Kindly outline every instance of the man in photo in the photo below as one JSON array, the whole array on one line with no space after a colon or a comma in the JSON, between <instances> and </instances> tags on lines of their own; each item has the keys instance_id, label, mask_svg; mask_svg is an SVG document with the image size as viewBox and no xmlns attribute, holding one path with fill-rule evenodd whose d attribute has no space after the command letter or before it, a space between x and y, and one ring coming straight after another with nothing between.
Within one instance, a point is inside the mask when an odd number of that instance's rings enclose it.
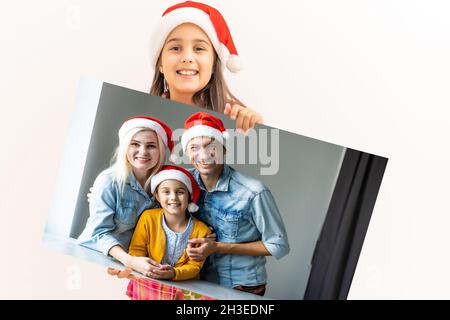
<instances>
[{"instance_id":1,"label":"man in photo","mask_svg":"<svg viewBox=\"0 0 450 320\"><path fill-rule=\"evenodd\" d=\"M184 132L181 139L183 150L194 167L191 172L197 181L201 189L201 195L198 204L200 208L200 219L213 228L217 236L216 241L206 238L190 239L187 251L190 258L196 260L202 260L209 257L202 274L206 280L215 282L224 286L264 296L267 282L267 275L265 267L266 260L265 256L273 256L278 259L288 254L290 250L286 230L275 201L270 191L262 182L238 172L223 162L223 156L226 152L224 140L228 135L220 119L203 112L198 112L189 117L186 121L184 127Z\"/></svg>"}]
</instances>

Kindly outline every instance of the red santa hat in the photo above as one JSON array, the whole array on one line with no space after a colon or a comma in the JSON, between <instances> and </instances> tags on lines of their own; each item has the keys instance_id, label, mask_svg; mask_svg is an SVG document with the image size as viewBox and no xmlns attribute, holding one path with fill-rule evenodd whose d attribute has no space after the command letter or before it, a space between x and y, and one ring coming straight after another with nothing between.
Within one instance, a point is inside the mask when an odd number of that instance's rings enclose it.
<instances>
[{"instance_id":1,"label":"red santa hat","mask_svg":"<svg viewBox=\"0 0 450 320\"><path fill-rule=\"evenodd\" d=\"M167 37L174 28L184 23L192 23L197 25L207 34L219 57L222 62L231 72L236 73L242 69L242 63L239 57L228 27L224 18L218 10L208 5L202 3L191 1L187 1L170 7L162 14L161 22L156 29L152 38L152 45L154 52L152 52L152 66L155 67L159 56Z\"/></svg>"},{"instance_id":2,"label":"red santa hat","mask_svg":"<svg viewBox=\"0 0 450 320\"><path fill-rule=\"evenodd\" d=\"M129 131L135 128L147 128L153 130L161 139L165 147L171 152L172 152L174 145L172 139L172 131L170 127L166 124L158 119L147 116L137 116L128 119L123 123L118 133L120 141L122 141Z\"/></svg>"},{"instance_id":3,"label":"red santa hat","mask_svg":"<svg viewBox=\"0 0 450 320\"><path fill-rule=\"evenodd\" d=\"M186 149L187 145L192 138L203 136L213 138L217 141L224 145L224 140L229 139L229 134L224 126L222 121L218 118L207 113L203 112L197 112L189 117L185 122L184 127L185 130L181 138L181 142L184 152Z\"/></svg>"},{"instance_id":4,"label":"red santa hat","mask_svg":"<svg viewBox=\"0 0 450 320\"><path fill-rule=\"evenodd\" d=\"M195 179L191 173L185 169L181 167L172 165L165 165L157 174L152 177L151 182L151 191L153 194L160 183L166 180L176 180L184 184L187 188L190 193L191 197L191 201L188 206L188 211L192 213L198 211L199 208L197 204L201 192L200 188Z\"/></svg>"}]
</instances>

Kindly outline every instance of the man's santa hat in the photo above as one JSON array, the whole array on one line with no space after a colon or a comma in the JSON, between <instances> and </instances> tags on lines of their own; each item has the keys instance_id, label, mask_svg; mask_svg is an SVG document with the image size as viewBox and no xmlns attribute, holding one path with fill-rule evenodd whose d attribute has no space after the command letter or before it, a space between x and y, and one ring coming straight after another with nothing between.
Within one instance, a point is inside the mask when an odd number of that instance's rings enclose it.
<instances>
[{"instance_id":1,"label":"man's santa hat","mask_svg":"<svg viewBox=\"0 0 450 320\"><path fill-rule=\"evenodd\" d=\"M208 137L213 138L217 141L224 145L224 140L229 139L229 134L224 126L222 121L218 118L214 116L204 112L199 112L192 115L185 121L184 128L185 130L182 136L181 141L182 146L184 151L186 151L186 147L190 140L196 137Z\"/></svg>"},{"instance_id":2,"label":"man's santa hat","mask_svg":"<svg viewBox=\"0 0 450 320\"><path fill-rule=\"evenodd\" d=\"M147 116L137 116L128 119L123 123L118 133L120 142L125 138L125 137L132 129L139 128L145 128L153 130L161 139L165 147L171 152L172 152L174 144L172 138L172 131L170 127L166 124L158 119Z\"/></svg>"},{"instance_id":3,"label":"man's santa hat","mask_svg":"<svg viewBox=\"0 0 450 320\"><path fill-rule=\"evenodd\" d=\"M162 14L161 22L156 29L152 38L152 66L155 67L167 37L174 28L184 23L192 23L198 26L207 34L221 61L231 72L236 73L242 69L242 63L239 57L228 27L224 18L218 10L208 5L202 3L191 1L187 1L170 7Z\"/></svg>"},{"instance_id":4,"label":"man's santa hat","mask_svg":"<svg viewBox=\"0 0 450 320\"><path fill-rule=\"evenodd\" d=\"M188 211L192 213L198 211L199 208L197 204L201 192L200 188L195 179L190 172L183 168L178 166L170 165L165 165L157 174L152 177L151 182L151 191L154 195L156 189L160 183L166 180L175 180L180 182L184 184L187 188L190 193L191 197L191 201L188 206Z\"/></svg>"}]
</instances>

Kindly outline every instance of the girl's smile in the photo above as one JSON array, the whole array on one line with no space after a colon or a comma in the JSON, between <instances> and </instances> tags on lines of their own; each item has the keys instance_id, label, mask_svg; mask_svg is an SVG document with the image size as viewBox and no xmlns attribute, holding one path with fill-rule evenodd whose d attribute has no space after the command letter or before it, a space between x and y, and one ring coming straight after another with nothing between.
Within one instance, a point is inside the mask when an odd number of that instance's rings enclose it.
<instances>
[{"instance_id":1,"label":"girl's smile","mask_svg":"<svg viewBox=\"0 0 450 320\"><path fill-rule=\"evenodd\" d=\"M194 94L206 87L210 80L213 72L214 58L214 48L205 32L196 25L189 23L185 23L177 27L171 32L167 38L161 53L159 71L163 74L169 89L171 99L182 103L193 104L192 98Z\"/></svg>"},{"instance_id":2,"label":"girl's smile","mask_svg":"<svg viewBox=\"0 0 450 320\"><path fill-rule=\"evenodd\" d=\"M165 180L159 184L156 194L157 199L166 214L179 216L184 217L189 201L189 192L184 184L179 181L175 180Z\"/></svg>"},{"instance_id":3,"label":"girl's smile","mask_svg":"<svg viewBox=\"0 0 450 320\"><path fill-rule=\"evenodd\" d=\"M192 78L194 76L198 75L198 70L188 69L179 69L181 70L177 70L176 73L181 76L187 78Z\"/></svg>"}]
</instances>

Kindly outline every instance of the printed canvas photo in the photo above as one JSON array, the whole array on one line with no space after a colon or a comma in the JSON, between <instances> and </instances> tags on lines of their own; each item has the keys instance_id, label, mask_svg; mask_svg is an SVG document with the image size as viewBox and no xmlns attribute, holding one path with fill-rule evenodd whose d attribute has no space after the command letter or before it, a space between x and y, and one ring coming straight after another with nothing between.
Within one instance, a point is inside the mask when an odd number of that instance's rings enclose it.
<instances>
[{"instance_id":1,"label":"printed canvas photo","mask_svg":"<svg viewBox=\"0 0 450 320\"><path fill-rule=\"evenodd\" d=\"M246 130L236 129L236 122L221 113L180 103L91 79L80 80L76 103L43 240L44 246L105 266L105 276L117 281L114 275L123 274L131 280L123 292L133 299L314 299L327 290L334 295L337 287L342 298L346 297L388 159L256 123Z\"/></svg>"}]
</instances>

